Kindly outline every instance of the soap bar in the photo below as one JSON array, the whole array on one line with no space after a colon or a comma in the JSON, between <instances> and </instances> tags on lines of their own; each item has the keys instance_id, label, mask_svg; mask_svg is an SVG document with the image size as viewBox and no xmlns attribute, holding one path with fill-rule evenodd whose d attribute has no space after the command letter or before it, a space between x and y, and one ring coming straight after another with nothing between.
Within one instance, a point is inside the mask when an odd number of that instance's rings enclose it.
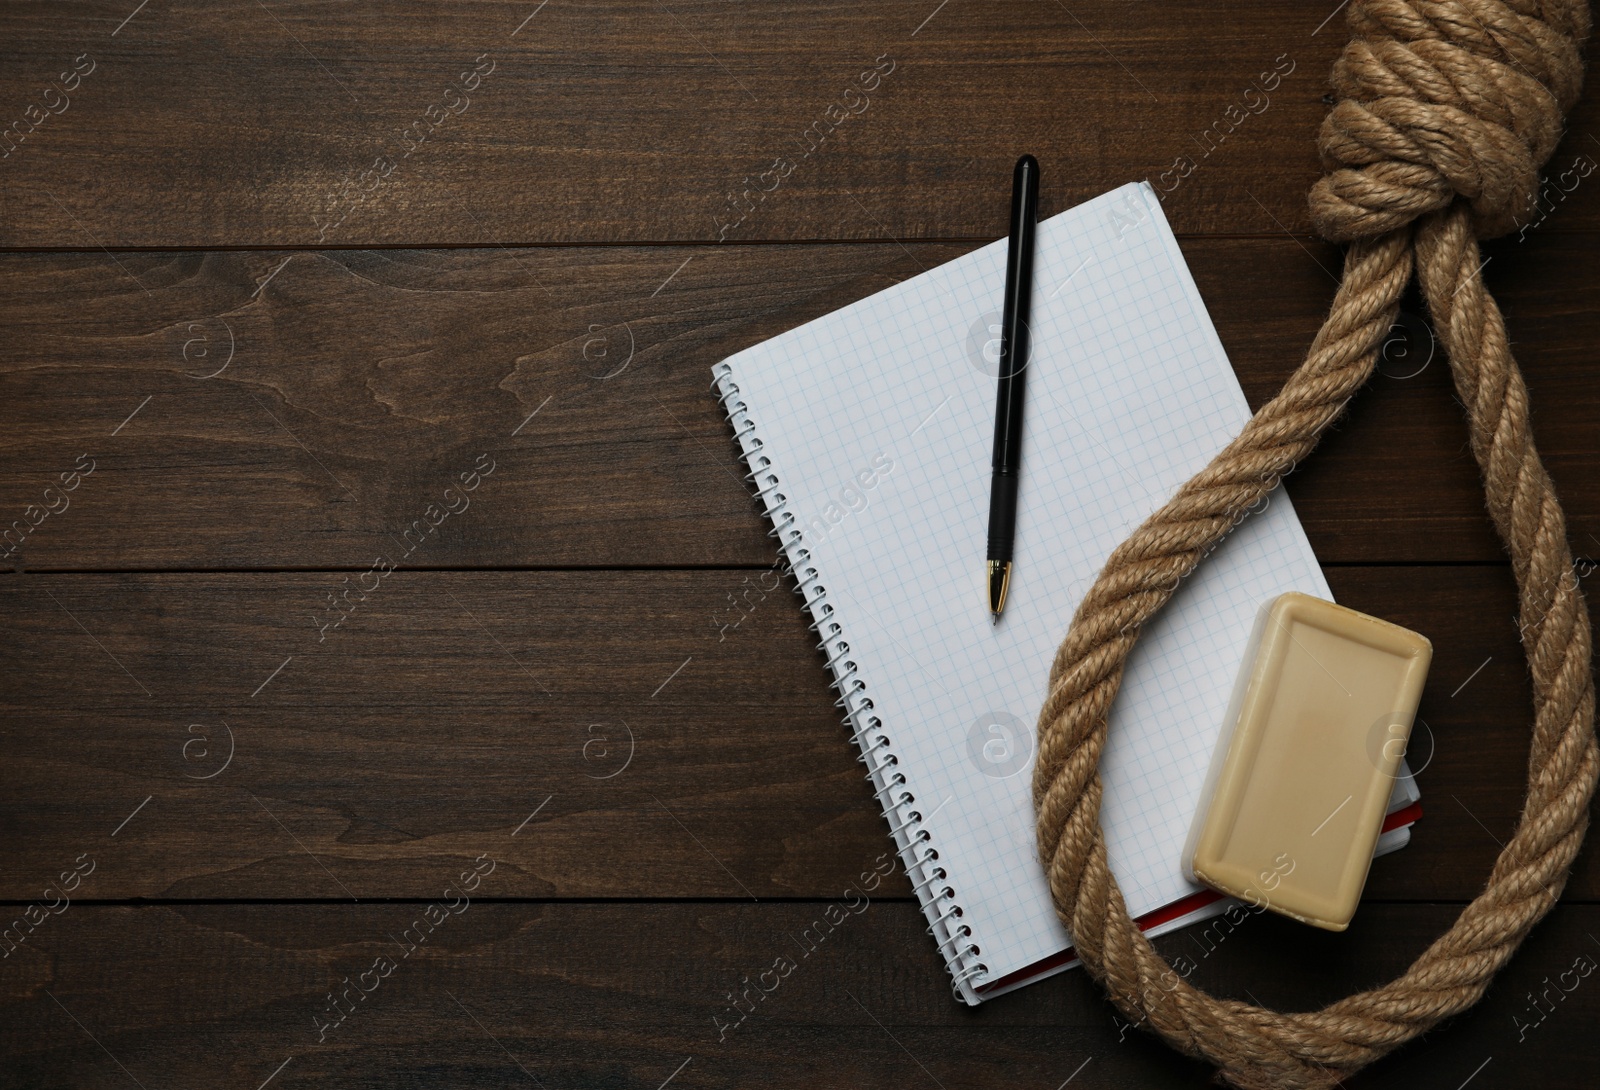
<instances>
[{"instance_id":1,"label":"soap bar","mask_svg":"<svg viewBox=\"0 0 1600 1090\"><path fill-rule=\"evenodd\" d=\"M1344 931L1358 903L1431 660L1431 644L1425 637L1401 627L1305 594L1287 593L1268 602L1259 613L1185 850L1184 866L1194 880L1222 892L1327 930Z\"/></svg>"}]
</instances>

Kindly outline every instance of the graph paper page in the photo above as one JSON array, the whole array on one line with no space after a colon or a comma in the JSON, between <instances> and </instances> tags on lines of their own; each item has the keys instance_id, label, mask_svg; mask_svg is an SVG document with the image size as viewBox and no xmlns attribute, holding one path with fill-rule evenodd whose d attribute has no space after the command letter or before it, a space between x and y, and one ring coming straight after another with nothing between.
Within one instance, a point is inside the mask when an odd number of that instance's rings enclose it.
<instances>
[{"instance_id":1,"label":"graph paper page","mask_svg":"<svg viewBox=\"0 0 1600 1090\"><path fill-rule=\"evenodd\" d=\"M1072 941L1055 916L1037 853L1030 793L1035 728L1053 655L1077 605L1112 549L1241 430L1251 413L1152 190L1133 183L1044 221L1038 232L1014 574L1003 620L992 627L983 582L997 368L994 338L1003 293L1004 239L725 360L784 494L891 746L992 981L1060 950ZM1332 597L1298 521L1281 488L1191 576L1137 644L1111 718L1102 815L1113 870L1135 917L1199 890L1182 877L1179 858L1255 614L1263 601L1288 590Z\"/></svg>"}]
</instances>

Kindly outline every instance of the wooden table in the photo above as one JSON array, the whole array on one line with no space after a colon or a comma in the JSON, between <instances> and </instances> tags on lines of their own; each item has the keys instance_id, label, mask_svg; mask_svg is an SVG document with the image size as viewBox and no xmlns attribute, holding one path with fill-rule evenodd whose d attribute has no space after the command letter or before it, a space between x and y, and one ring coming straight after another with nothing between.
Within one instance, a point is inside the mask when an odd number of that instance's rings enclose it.
<instances>
[{"instance_id":1,"label":"wooden table","mask_svg":"<svg viewBox=\"0 0 1600 1090\"><path fill-rule=\"evenodd\" d=\"M1252 404L1266 400L1300 359L1328 305L1341 254L1311 234L1306 203L1329 68L1346 36L1332 3L811 3L776 6L637 0L334 4L20 1L6 5L1 105L11 121L0 222L0 512L8 526L0 774L0 894L20 941L0 959L0 1084L9 1087L1060 1087L1204 1085L1208 1072L1120 1022L1090 979L1074 972L974 1009L958 1006L901 874L727 1033L729 1001L889 847L792 593L759 591L775 559L707 380L718 359L1001 236L1015 154L1039 155L1048 215L1132 178L1153 181ZM1398 351L1288 487L1339 600L1428 633L1437 651L1414 754L1427 811L1409 848L1376 864L1353 929L1339 937L1263 916L1228 934L1176 933L1157 944L1220 993L1305 1009L1398 973L1480 888L1520 809L1531 705L1508 566L1488 522L1446 366L1419 323L1409 357ZM1551 164L1546 215L1484 253L1533 397L1538 442L1566 504L1575 553L1600 554L1595 300L1600 297L1600 94L1588 92ZM1600 982L1573 970L1600 962L1600 869L1586 851L1555 909L1474 1011L1357 1078L1359 1086L1590 1086L1600 1057Z\"/></svg>"}]
</instances>

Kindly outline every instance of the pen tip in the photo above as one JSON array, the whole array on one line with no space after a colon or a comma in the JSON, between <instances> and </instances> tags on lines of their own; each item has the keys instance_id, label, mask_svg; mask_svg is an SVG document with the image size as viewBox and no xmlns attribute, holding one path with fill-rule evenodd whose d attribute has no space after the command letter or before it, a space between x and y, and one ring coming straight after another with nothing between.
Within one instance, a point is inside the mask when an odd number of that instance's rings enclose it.
<instances>
[{"instance_id":1,"label":"pen tip","mask_svg":"<svg viewBox=\"0 0 1600 1090\"><path fill-rule=\"evenodd\" d=\"M988 560L987 591L988 604L991 614L992 624L997 624L1006 601L1012 564L1008 561Z\"/></svg>"}]
</instances>

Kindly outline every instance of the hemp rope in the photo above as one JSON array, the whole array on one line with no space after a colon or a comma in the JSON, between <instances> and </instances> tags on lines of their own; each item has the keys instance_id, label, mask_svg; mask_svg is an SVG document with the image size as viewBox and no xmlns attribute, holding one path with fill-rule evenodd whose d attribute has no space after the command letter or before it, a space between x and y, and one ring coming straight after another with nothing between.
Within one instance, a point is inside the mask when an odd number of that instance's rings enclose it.
<instances>
[{"instance_id":1,"label":"hemp rope","mask_svg":"<svg viewBox=\"0 0 1600 1090\"><path fill-rule=\"evenodd\" d=\"M1578 49L1590 30L1587 4L1573 0L1353 0L1347 17L1353 36L1332 71L1339 102L1324 120L1318 143L1328 173L1311 190L1312 219L1324 237L1349 244L1342 283L1304 363L1233 441L1113 552L1076 613L1055 659L1040 720L1034 787L1039 843L1055 904L1085 965L1131 1022L1149 1025L1177 1050L1216 1064L1220 1080L1242 1088L1325 1088L1478 1001L1495 973L1558 899L1583 837L1600 763L1593 726L1595 700L1588 615L1572 567L1562 510L1533 445L1526 392L1498 308L1481 281L1477 238L1503 234L1534 210L1541 167L1560 139L1564 113L1577 99L1582 73ZM1483 473L1488 511L1511 556L1535 708L1525 808L1485 887L1452 927L1394 981L1310 1013L1280 1013L1206 994L1176 976L1131 919L1107 861L1098 766L1124 665L1144 623L1172 596L1182 578L1296 465L1370 375L1412 272L1413 254L1419 281L1469 420L1471 445Z\"/></svg>"}]
</instances>

